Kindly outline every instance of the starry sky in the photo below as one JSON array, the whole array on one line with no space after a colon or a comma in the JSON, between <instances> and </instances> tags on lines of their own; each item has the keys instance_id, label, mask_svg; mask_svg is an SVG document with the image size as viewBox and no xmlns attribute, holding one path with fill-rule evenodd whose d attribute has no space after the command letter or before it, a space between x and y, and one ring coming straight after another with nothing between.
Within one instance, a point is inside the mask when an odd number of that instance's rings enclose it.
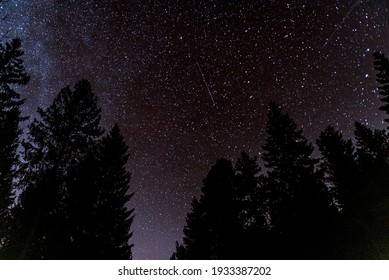
<instances>
[{"instance_id":1,"label":"starry sky","mask_svg":"<svg viewBox=\"0 0 389 280\"><path fill-rule=\"evenodd\" d=\"M383 116L377 109L379 105L371 54L378 49L389 55L389 0L161 0L97 0L9 0L2 3L0 9L0 33L4 41L20 36L25 52L25 63L31 78L29 84L20 90L26 101L23 113L34 117L37 107L47 107L60 89L85 77L91 82L102 109L102 125L108 129L115 123L119 124L130 148L129 168L133 175L131 187L135 194L130 206L135 207L136 217L133 225L134 259L168 259L173 251L175 241L180 240L192 197L200 194L203 179L212 164L220 157L236 159L242 150L254 155L259 155L266 136L264 132L268 102L274 100L283 106L303 129L307 138L313 142L328 124L338 127L347 137L352 135L354 120L383 129Z\"/></svg>"}]
</instances>

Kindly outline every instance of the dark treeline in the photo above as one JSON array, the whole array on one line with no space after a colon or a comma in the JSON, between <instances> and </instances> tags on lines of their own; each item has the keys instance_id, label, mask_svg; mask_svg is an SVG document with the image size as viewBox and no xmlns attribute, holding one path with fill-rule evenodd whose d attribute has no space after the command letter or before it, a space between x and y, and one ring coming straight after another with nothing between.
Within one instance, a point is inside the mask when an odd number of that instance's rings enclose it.
<instances>
[{"instance_id":1,"label":"dark treeline","mask_svg":"<svg viewBox=\"0 0 389 280\"><path fill-rule=\"evenodd\" d=\"M389 131L371 128L359 123L355 123L355 138L345 140L341 132L330 126L323 130L315 144L321 155L318 159L313 156L314 146L305 138L301 129L280 106L272 102L268 107L267 135L263 147L263 166L259 166L257 158L243 152L234 164L228 159L219 159L211 168L203 183L200 197L193 199L191 211L188 215L182 243L178 243L171 259L389 259ZM100 125L101 113L89 82L85 80L78 81L73 88L66 87L61 90L47 109L39 108L35 119L31 120L26 133L21 132L20 123L26 119L20 114L24 101L15 89L28 83L30 77L24 68L20 41L16 39L8 43L0 44L0 258L13 259L132 259L131 227L135 211L128 205L133 194L129 192L130 174L126 169L128 148L117 125L105 133ZM389 114L389 61L382 53L375 53L375 66L382 104L379 109Z\"/></svg>"},{"instance_id":2,"label":"dark treeline","mask_svg":"<svg viewBox=\"0 0 389 280\"><path fill-rule=\"evenodd\" d=\"M316 143L321 155L319 159L313 156L314 146L308 142L295 122L276 104L272 102L269 106L266 130L267 137L263 146L263 156L264 168L260 167L256 159L243 152L234 165L230 160L220 159L213 165L203 182L200 198L194 198L191 207L191 211L187 216L182 243L177 243L171 259L389 259L389 131L370 128L361 123L355 122L355 139L344 139L342 133L331 126L322 131ZM383 54L376 52L374 64L383 104L379 109L389 114L389 61Z\"/></svg>"},{"instance_id":3,"label":"dark treeline","mask_svg":"<svg viewBox=\"0 0 389 280\"><path fill-rule=\"evenodd\" d=\"M0 258L13 259L131 259L131 225L134 217L133 210L128 208L128 203L132 195L129 191L130 174L126 169L128 158L128 148L117 124L106 134L100 126L100 110L97 105L97 99L88 81L84 80L77 82L73 90L69 87L62 89L47 109L38 108L38 117L31 122L22 142L20 123L23 119L20 109L24 102L13 88L26 84L30 78L24 69L20 41L16 39L10 43L0 44Z\"/></svg>"}]
</instances>

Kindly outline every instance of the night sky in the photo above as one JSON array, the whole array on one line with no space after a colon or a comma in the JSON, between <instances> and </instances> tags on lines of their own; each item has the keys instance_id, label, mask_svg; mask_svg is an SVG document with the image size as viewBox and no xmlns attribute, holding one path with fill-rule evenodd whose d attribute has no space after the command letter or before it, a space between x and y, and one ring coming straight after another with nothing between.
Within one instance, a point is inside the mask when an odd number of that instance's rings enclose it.
<instances>
[{"instance_id":1,"label":"night sky","mask_svg":"<svg viewBox=\"0 0 389 280\"><path fill-rule=\"evenodd\" d=\"M120 125L131 153L129 168L133 175L131 186L135 194L130 206L135 207L136 217L133 225L134 259L168 259L173 251L175 241L180 240L192 197L200 194L201 182L212 164L221 156L235 160L242 150L258 156L266 136L264 132L268 101L274 100L283 106L303 129L306 136L313 141L329 123L335 126L348 136L352 135L353 123L357 120L378 128L384 128L383 115L379 112L372 53L378 49L389 55L389 0L291 0L287 1L265 0L170 0L166 1L118 0L113 1L65 0L14 1L10 0L2 4L0 16L6 16L0 24L3 41L18 36L22 39L25 63L32 80L21 91L26 100L24 114L34 116L38 106L47 107L60 89L83 78L90 80L102 108L102 125L108 129L116 122Z\"/></svg>"}]
</instances>

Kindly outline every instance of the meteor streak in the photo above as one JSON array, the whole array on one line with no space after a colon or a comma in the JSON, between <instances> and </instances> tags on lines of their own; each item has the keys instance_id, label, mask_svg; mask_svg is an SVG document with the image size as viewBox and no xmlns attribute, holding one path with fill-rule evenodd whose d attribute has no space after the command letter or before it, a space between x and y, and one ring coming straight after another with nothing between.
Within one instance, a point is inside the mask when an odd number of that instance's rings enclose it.
<instances>
[{"instance_id":1,"label":"meteor streak","mask_svg":"<svg viewBox=\"0 0 389 280\"><path fill-rule=\"evenodd\" d=\"M196 62L197 66L201 74L202 78L207 90L210 97L212 101L214 107L216 105L210 90L203 73L199 64L197 60Z\"/></svg>"},{"instance_id":2,"label":"meteor streak","mask_svg":"<svg viewBox=\"0 0 389 280\"><path fill-rule=\"evenodd\" d=\"M322 47L322 49L328 44L336 33L344 23L345 21L349 16L354 9L361 1L362 0L357 0L349 10L345 16L343 17L342 21L338 24L336 28L332 33L331 35L326 41Z\"/></svg>"}]
</instances>

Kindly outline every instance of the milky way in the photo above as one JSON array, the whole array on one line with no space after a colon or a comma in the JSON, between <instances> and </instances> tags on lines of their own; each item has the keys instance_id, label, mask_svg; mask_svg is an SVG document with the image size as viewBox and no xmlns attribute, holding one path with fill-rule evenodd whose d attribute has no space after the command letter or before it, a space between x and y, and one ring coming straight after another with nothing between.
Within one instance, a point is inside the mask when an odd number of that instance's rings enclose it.
<instances>
[{"instance_id":1,"label":"milky way","mask_svg":"<svg viewBox=\"0 0 389 280\"><path fill-rule=\"evenodd\" d=\"M372 52L379 50L389 54L389 2L381 0L303 0L277 1L273 0L141 1L84 1L80 0L15 1L9 0L2 4L1 12L4 17L0 29L4 41L19 36L23 41L26 65L31 76L31 82L21 91L26 99L24 114L34 116L37 106L47 107L63 86L73 85L81 78L89 79L102 107L103 126L107 129L117 122L120 126L131 151L129 168L133 175L131 187L135 195L130 205L136 209L136 217L133 227L134 257L140 259L166 259L171 255L176 240L180 240L192 197L198 194L207 171L218 157L235 159L242 150L258 156L265 138L264 131L268 101L274 100L282 105L304 130L306 136L313 141L328 124L334 125L348 136L352 135L354 121L360 121L379 128L384 127L383 116L377 109L379 104L372 65Z\"/></svg>"}]
</instances>

